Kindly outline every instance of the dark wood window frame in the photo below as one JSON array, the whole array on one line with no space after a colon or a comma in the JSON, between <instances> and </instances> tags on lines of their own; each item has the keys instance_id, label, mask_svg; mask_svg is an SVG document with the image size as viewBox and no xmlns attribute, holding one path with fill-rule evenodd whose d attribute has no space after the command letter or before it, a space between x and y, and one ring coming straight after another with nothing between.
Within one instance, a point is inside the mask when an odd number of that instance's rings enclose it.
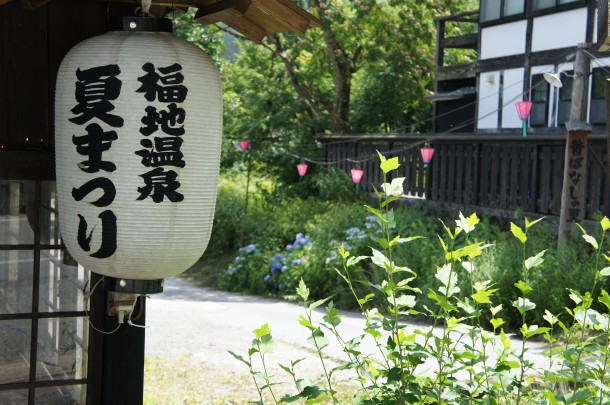
<instances>
[{"instance_id":1,"label":"dark wood window frame","mask_svg":"<svg viewBox=\"0 0 610 405\"><path fill-rule=\"evenodd\" d=\"M43 183L55 181L54 162L52 154L48 152L22 151L6 151L1 153L0 166L0 180L12 182L29 182L34 184L34 213L31 224L33 233L33 242L10 244L0 244L0 252L7 252L11 251L32 253L33 258L32 269L32 286L30 311L26 312L20 311L12 313L0 313L0 323L20 320L30 322L29 358L27 358L29 365L29 374L27 380L7 383L0 383L0 392L15 391L27 391L28 405L37 403L36 395L38 390L46 388L74 386L79 385L85 387L89 384L88 378L73 378L45 380L37 378L39 336L39 322L46 320L56 320L70 318L85 318L88 314L84 311L62 311L46 312L40 311L41 258L45 250L65 251L65 247L60 243L58 238L52 238L55 242L47 243L43 240L41 219L45 209L52 209L43 204L43 195L42 191Z\"/></svg>"}]
</instances>

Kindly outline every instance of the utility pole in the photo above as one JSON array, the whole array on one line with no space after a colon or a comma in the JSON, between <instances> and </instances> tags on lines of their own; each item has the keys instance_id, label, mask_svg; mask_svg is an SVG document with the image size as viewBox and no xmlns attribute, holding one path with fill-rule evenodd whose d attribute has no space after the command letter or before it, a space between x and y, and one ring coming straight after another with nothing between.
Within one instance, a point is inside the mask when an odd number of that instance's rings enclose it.
<instances>
[{"instance_id":1,"label":"utility pole","mask_svg":"<svg viewBox=\"0 0 610 405\"><path fill-rule=\"evenodd\" d=\"M576 221L584 219L585 211L585 182L587 163L587 154L588 136L591 131L591 127L586 121L586 117L588 102L588 86L590 70L590 60L585 51L590 48L590 44L578 44L574 66L574 77L572 91L570 118L566 124L567 134L565 148L564 171L558 238L558 250L566 243L569 235L568 221Z\"/></svg>"}]
</instances>

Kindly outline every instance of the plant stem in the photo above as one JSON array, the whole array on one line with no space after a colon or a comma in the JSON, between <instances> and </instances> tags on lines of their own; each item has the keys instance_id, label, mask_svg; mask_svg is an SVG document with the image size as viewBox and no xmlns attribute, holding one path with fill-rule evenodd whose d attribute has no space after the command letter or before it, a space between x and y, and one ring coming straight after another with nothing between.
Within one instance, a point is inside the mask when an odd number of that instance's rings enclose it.
<instances>
[{"instance_id":1,"label":"plant stem","mask_svg":"<svg viewBox=\"0 0 610 405\"><path fill-rule=\"evenodd\" d=\"M257 347L262 363L264 372L264 376L267 386L275 404L277 405L278 403L270 383L269 375L267 369L265 359L265 357L261 350L260 343L260 341L257 341ZM261 403L262 401L262 396L261 398Z\"/></svg>"},{"instance_id":2,"label":"plant stem","mask_svg":"<svg viewBox=\"0 0 610 405\"><path fill-rule=\"evenodd\" d=\"M328 384L329 391L334 403L338 402L337 401L334 394L334 390L332 389L332 385L330 376L328 373L324 359L322 355L322 350L318 344L318 342L315 338L312 330L312 339L316 348L317 353L323 368L324 373ZM312 313L305 307L306 314L310 324L313 325Z\"/></svg>"},{"instance_id":3,"label":"plant stem","mask_svg":"<svg viewBox=\"0 0 610 405\"><path fill-rule=\"evenodd\" d=\"M392 330L392 336L398 348L401 377L401 391L406 391L406 384L404 360L404 356L402 344L400 337L400 332L398 316L399 314L399 308L396 301L396 289L393 277L393 272L386 270L391 287L391 300L393 308L393 317L394 322ZM390 227L387 219L389 211L388 204L384 206L386 222L382 222L382 228L385 234L386 239L389 245L390 237ZM392 249L390 245L386 250L386 255L390 263L388 264L389 268L393 266ZM383 176L383 183L387 185L387 175L384 171ZM379 197L379 205L382 206L381 194Z\"/></svg>"},{"instance_id":4,"label":"plant stem","mask_svg":"<svg viewBox=\"0 0 610 405\"><path fill-rule=\"evenodd\" d=\"M525 346L527 338L525 333L523 333L522 340L522 344L521 353L519 357L520 365L520 375L518 385L518 389L516 405L519 405L523 391L522 392L523 384L523 379L525 372L524 360L525 354ZM526 248L525 243L522 243L522 264L523 262L522 271L525 285L528 285L528 273L526 265ZM523 306L520 310L522 317L522 325L525 326L526 314L525 305L526 295L525 291L522 291L522 306ZM524 230L527 237L527 225Z\"/></svg>"},{"instance_id":5,"label":"plant stem","mask_svg":"<svg viewBox=\"0 0 610 405\"><path fill-rule=\"evenodd\" d=\"M599 276L599 266L599 258L604 242L605 236L605 232L602 232L601 243L600 243L596 252L595 265L595 276L592 288L590 294L590 298L592 302L597 283ZM578 376L580 369L580 364L583 350L579 350L575 368L574 370L573 377L574 386L573 390L573 394L575 394L578 387ZM586 303L583 319L583 323L579 345L582 345L585 335L587 320L587 314L591 304L592 303Z\"/></svg>"}]
</instances>

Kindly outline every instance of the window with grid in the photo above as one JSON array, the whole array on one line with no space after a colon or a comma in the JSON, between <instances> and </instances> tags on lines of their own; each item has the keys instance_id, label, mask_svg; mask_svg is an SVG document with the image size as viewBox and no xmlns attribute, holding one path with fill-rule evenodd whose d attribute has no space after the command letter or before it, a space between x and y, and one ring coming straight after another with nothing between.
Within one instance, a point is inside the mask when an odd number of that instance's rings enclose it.
<instances>
[{"instance_id":1,"label":"window with grid","mask_svg":"<svg viewBox=\"0 0 610 405\"><path fill-rule=\"evenodd\" d=\"M592 124L605 125L607 120L606 95L606 82L610 77L610 69L606 68L596 68L592 70L591 83L591 94L590 113L589 122Z\"/></svg>"},{"instance_id":2,"label":"window with grid","mask_svg":"<svg viewBox=\"0 0 610 405\"><path fill-rule=\"evenodd\" d=\"M587 0L532 0L532 11L546 10L553 9L560 9L564 8L568 6L581 5L585 5Z\"/></svg>"},{"instance_id":3,"label":"window with grid","mask_svg":"<svg viewBox=\"0 0 610 405\"><path fill-rule=\"evenodd\" d=\"M480 21L483 23L521 15L523 15L525 11L525 0L481 0L480 5Z\"/></svg>"},{"instance_id":4,"label":"window with grid","mask_svg":"<svg viewBox=\"0 0 610 405\"><path fill-rule=\"evenodd\" d=\"M532 108L529 121L529 125L533 127L540 127L547 126L549 105L549 91L550 87L549 83L545 81L542 74L532 75L531 87L532 85L531 96Z\"/></svg>"},{"instance_id":5,"label":"window with grid","mask_svg":"<svg viewBox=\"0 0 610 405\"><path fill-rule=\"evenodd\" d=\"M0 404L84 404L86 400L88 327L85 309L85 296L89 287L89 273L75 263L62 246L60 242L56 208L55 185L54 181L30 180L26 181L0 180L0 365Z\"/></svg>"},{"instance_id":6,"label":"window with grid","mask_svg":"<svg viewBox=\"0 0 610 405\"><path fill-rule=\"evenodd\" d=\"M572 71L568 72L565 72L565 74L561 75L562 86L559 90L558 95L557 118L557 125L562 126L569 120L570 116L573 82L573 72Z\"/></svg>"}]
</instances>

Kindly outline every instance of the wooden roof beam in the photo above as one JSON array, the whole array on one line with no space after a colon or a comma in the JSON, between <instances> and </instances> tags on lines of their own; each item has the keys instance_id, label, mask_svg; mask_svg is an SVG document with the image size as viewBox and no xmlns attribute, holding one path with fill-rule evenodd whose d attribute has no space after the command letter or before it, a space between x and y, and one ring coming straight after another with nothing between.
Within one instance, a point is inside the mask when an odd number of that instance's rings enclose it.
<instances>
[{"instance_id":1,"label":"wooden roof beam","mask_svg":"<svg viewBox=\"0 0 610 405\"><path fill-rule=\"evenodd\" d=\"M200 6L195 15L195 20L197 20L209 24L215 23L243 16L251 6L251 0L221 0L221 1L205 6Z\"/></svg>"},{"instance_id":2,"label":"wooden roof beam","mask_svg":"<svg viewBox=\"0 0 610 405\"><path fill-rule=\"evenodd\" d=\"M309 19L304 17L291 8L287 6L285 2L264 0L253 0L254 6L268 17L278 23L289 31L295 31L302 34L306 31L309 26Z\"/></svg>"}]
</instances>

